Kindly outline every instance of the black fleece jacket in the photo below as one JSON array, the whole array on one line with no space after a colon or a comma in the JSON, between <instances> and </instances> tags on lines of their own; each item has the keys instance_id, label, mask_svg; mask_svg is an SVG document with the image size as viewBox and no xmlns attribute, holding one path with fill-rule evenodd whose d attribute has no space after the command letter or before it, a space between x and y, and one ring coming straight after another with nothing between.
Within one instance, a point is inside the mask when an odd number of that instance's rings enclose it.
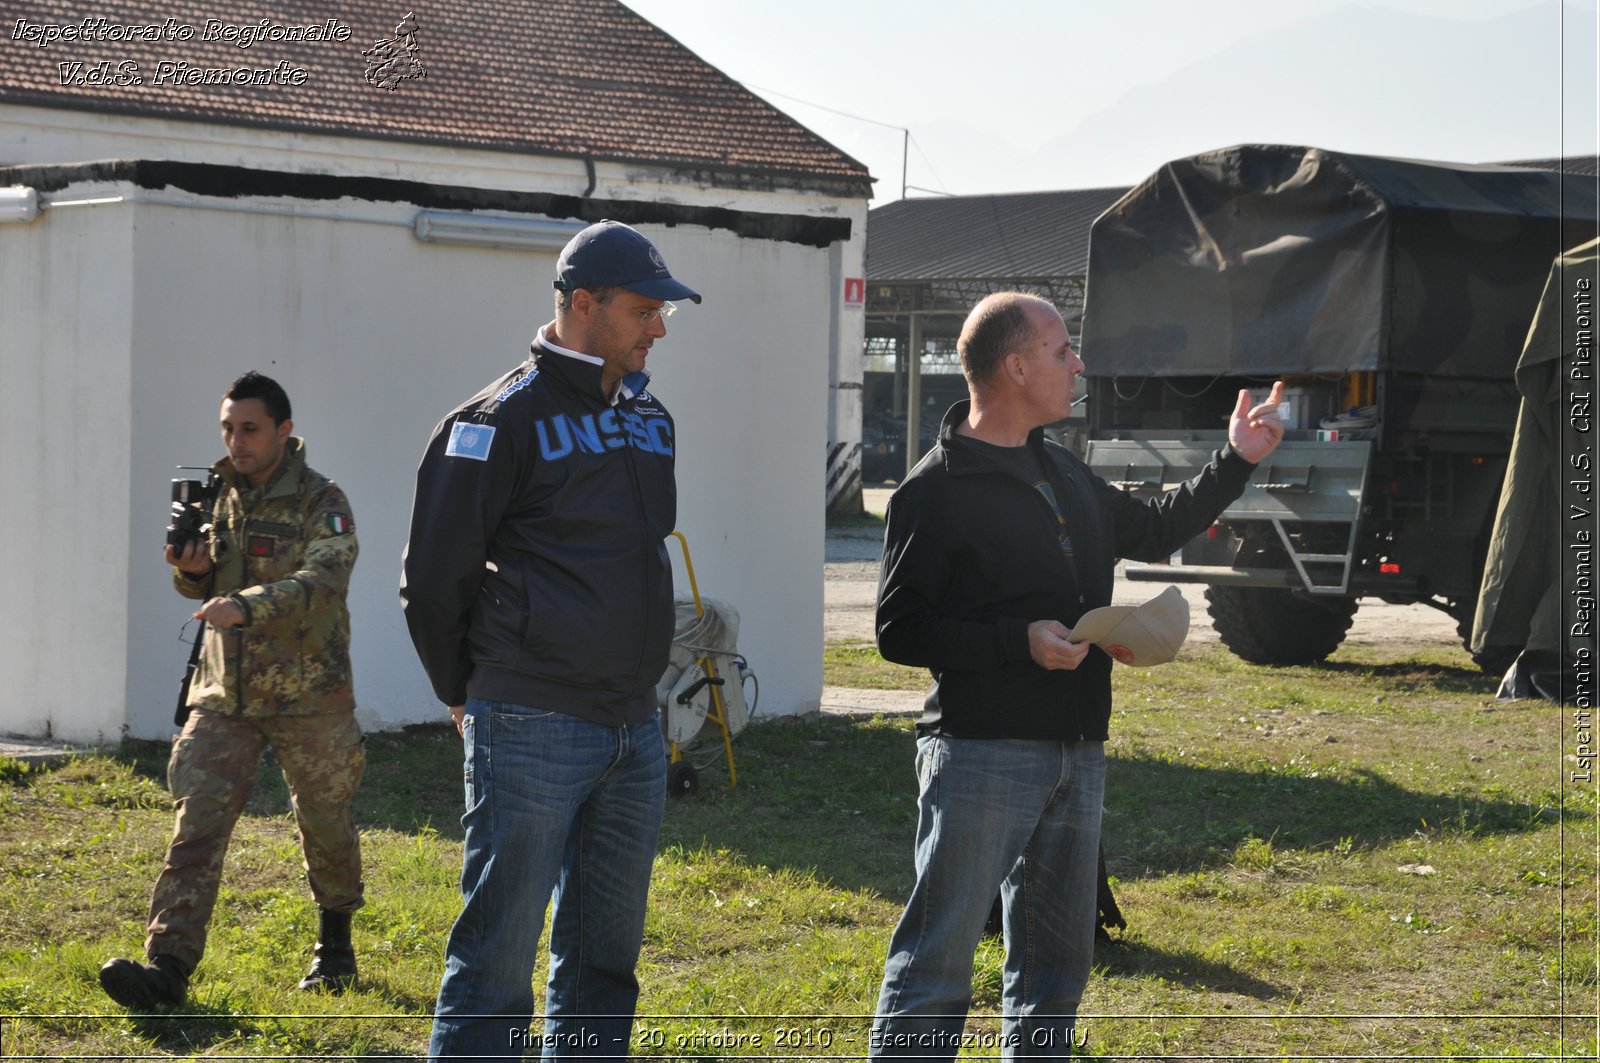
<instances>
[{"instance_id":1,"label":"black fleece jacket","mask_svg":"<svg viewBox=\"0 0 1600 1063\"><path fill-rule=\"evenodd\" d=\"M1254 466L1225 446L1194 479L1146 503L1107 484L1074 455L1033 431L1025 447L1034 457L1023 480L1009 461L997 460L994 448L953 433L971 408L965 399L946 412L938 443L895 491L889 504L876 619L879 650L887 660L929 668L936 683L927 697L919 731L969 738L1107 739L1111 704L1110 657L1095 647L1075 670L1044 670L1031 659L1026 628L1033 621L1052 618L1071 628L1085 612L1110 603L1116 558L1150 561L1165 558L1203 529L1244 490ZM1059 505L1072 546L1070 558L1059 543L1062 524L1040 484L1046 482Z\"/></svg>"},{"instance_id":2,"label":"black fleece jacket","mask_svg":"<svg viewBox=\"0 0 1600 1063\"><path fill-rule=\"evenodd\" d=\"M674 426L669 414L647 390L644 372L627 377L615 405L601 393L601 366L549 350L535 342L531 358L450 413L435 430L418 470L409 540L403 562L401 597L413 642L438 698L448 705L462 704L469 695L557 711L609 726L638 724L656 711L654 687L666 666L673 630L672 574L663 540L675 527Z\"/></svg>"}]
</instances>

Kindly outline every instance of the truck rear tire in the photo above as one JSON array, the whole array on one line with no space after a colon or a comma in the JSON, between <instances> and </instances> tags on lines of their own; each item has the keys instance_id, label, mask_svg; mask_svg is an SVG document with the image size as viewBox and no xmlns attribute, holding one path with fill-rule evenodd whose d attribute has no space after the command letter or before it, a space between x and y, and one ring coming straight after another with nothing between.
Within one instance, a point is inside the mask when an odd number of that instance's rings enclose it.
<instances>
[{"instance_id":1,"label":"truck rear tire","mask_svg":"<svg viewBox=\"0 0 1600 1063\"><path fill-rule=\"evenodd\" d=\"M1253 587L1210 586L1205 593L1213 625L1224 645L1235 655L1252 663L1271 665L1302 665L1320 662L1338 648L1350 626L1358 604L1355 599L1332 597L1309 598L1286 589Z\"/></svg>"}]
</instances>

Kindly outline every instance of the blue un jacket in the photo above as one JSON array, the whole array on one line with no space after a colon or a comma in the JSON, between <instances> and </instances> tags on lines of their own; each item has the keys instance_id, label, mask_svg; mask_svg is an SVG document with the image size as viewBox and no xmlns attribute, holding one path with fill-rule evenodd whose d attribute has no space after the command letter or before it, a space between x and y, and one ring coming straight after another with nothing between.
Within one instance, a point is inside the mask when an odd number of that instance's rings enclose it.
<instances>
[{"instance_id":1,"label":"blue un jacket","mask_svg":"<svg viewBox=\"0 0 1600 1063\"><path fill-rule=\"evenodd\" d=\"M601 366L549 350L535 341L530 359L471 398L437 425L420 464L400 591L410 635L436 694L446 705L463 704L468 695L558 711L610 726L640 723L655 711L655 685L666 666L673 630L672 577L664 540L675 526L674 423L660 402L646 390L647 373L628 376L614 405L600 390Z\"/></svg>"}]
</instances>

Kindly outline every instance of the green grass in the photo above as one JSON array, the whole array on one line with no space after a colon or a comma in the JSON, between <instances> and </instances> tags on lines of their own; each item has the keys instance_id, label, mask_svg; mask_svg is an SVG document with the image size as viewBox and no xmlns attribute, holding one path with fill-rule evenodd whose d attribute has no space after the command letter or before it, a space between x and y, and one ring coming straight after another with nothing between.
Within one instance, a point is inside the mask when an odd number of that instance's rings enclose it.
<instances>
[{"instance_id":1,"label":"green grass","mask_svg":"<svg viewBox=\"0 0 1600 1063\"><path fill-rule=\"evenodd\" d=\"M826 646L824 653L824 681L825 685L862 689L903 690L922 690L929 686L931 681L927 670L888 662L881 657L871 642L838 642Z\"/></svg>"},{"instance_id":2,"label":"green grass","mask_svg":"<svg viewBox=\"0 0 1600 1063\"><path fill-rule=\"evenodd\" d=\"M1543 703L1503 704L1457 652L1344 649L1322 668L1259 669L1201 645L1163 669L1119 669L1105 826L1106 855L1129 930L1100 952L1082 1012L1094 1058L1595 1058L1596 799L1565 779L1563 710ZM354 922L362 975L357 991L335 999L295 993L316 928L281 781L269 762L236 835L207 955L184 1016L127 1016L100 994L94 971L108 956L139 953L145 907L170 826L162 745L140 742L38 771L0 763L0 1056L377 1056L422 1051L460 868L460 752L453 732L422 728L368 737L369 771L358 802L370 901ZM735 739L739 788L715 765L702 772L700 794L670 801L646 930L640 1054L673 1059L860 1058L888 937L910 885L915 808L909 720L827 718L753 726ZM993 1034L1003 955L986 941L975 958L973 1035ZM829 647L830 670L844 662L913 690L925 680L879 667L863 647Z\"/></svg>"},{"instance_id":3,"label":"green grass","mask_svg":"<svg viewBox=\"0 0 1600 1063\"><path fill-rule=\"evenodd\" d=\"M846 515L829 514L825 519L825 526L828 531L856 529L882 531L886 523L884 515L870 512L863 512L862 514L845 516Z\"/></svg>"}]
</instances>

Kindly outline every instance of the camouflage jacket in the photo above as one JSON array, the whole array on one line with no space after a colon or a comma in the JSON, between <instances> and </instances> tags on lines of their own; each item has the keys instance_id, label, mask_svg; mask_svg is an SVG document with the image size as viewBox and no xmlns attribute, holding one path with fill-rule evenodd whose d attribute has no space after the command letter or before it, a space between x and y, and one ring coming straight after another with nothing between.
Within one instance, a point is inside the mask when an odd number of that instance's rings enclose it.
<instances>
[{"instance_id":1,"label":"camouflage jacket","mask_svg":"<svg viewBox=\"0 0 1600 1063\"><path fill-rule=\"evenodd\" d=\"M191 686L187 704L216 712L249 717L347 711L354 707L349 651L349 621L345 595L359 547L348 501L339 486L306 466L303 439L292 437L277 475L265 487L251 487L225 457L211 468L223 480L214 506L210 546L213 568L209 575L194 580L173 569L174 586L184 597L203 600L216 595L231 597L245 613L244 625L226 631L207 627L202 661Z\"/></svg>"}]
</instances>

